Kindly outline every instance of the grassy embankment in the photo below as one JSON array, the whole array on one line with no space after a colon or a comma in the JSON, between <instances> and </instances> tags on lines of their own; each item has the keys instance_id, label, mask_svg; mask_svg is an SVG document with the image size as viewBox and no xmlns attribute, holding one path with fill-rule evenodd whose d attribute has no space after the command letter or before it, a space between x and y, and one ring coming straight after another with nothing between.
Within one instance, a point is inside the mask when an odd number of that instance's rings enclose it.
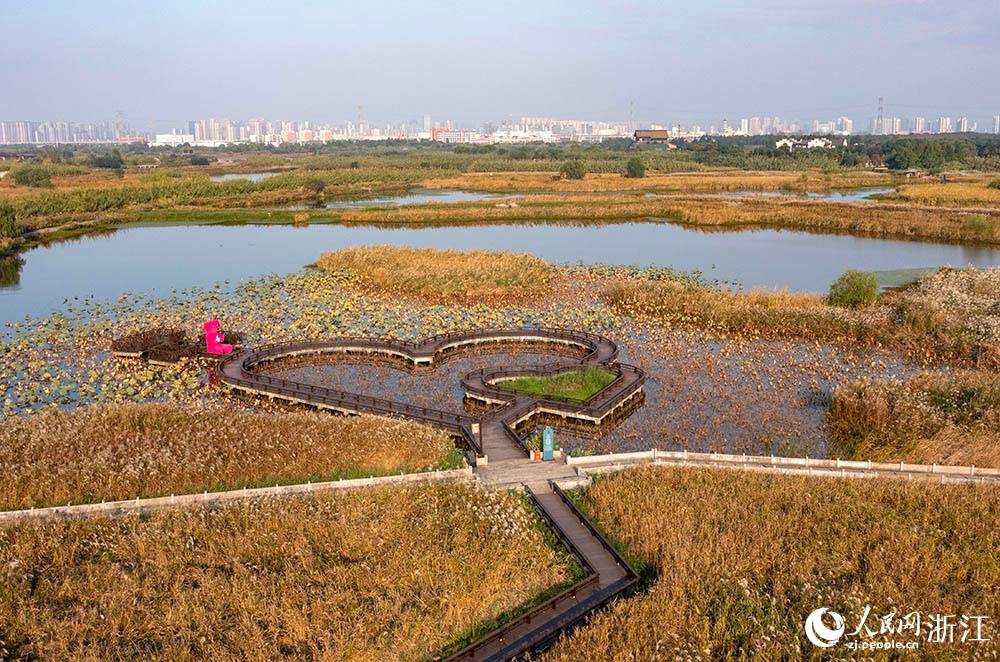
<instances>
[{"instance_id":1,"label":"grassy embankment","mask_svg":"<svg viewBox=\"0 0 1000 662\"><path fill-rule=\"evenodd\" d=\"M614 373L599 367L588 367L582 369L564 372L553 375L520 377L500 382L496 385L502 390L541 397L552 397L580 402L584 402L613 382L616 377Z\"/></svg>"},{"instance_id":2,"label":"grassy embankment","mask_svg":"<svg viewBox=\"0 0 1000 662\"><path fill-rule=\"evenodd\" d=\"M315 266L326 271L348 275L353 285L362 290L379 294L413 296L435 303L489 303L497 305L530 299L545 293L557 272L557 268L532 255L489 251L458 251L372 246L346 249L321 255Z\"/></svg>"},{"instance_id":3,"label":"grassy embankment","mask_svg":"<svg viewBox=\"0 0 1000 662\"><path fill-rule=\"evenodd\" d=\"M0 251L10 251L45 240L53 240L108 228L123 223L140 220L142 213L161 210L184 211L243 208L256 210L258 221L264 215L259 209L296 202L321 202L328 198L365 196L406 190L428 175L426 170L398 168L359 168L334 170L296 170L259 181L237 180L214 182L203 175L184 169L167 169L147 174L126 173L121 177L108 176L104 171L54 180L51 188L13 187L9 184L0 188L0 203L13 210L16 220L17 232L12 236L0 238Z\"/></svg>"},{"instance_id":4,"label":"grassy embankment","mask_svg":"<svg viewBox=\"0 0 1000 662\"><path fill-rule=\"evenodd\" d=\"M403 660L426 659L466 642L486 625L571 581L573 568L564 553L549 546L539 521L519 496L461 486L420 486L247 502L216 509L193 508L144 516L19 524L0 529L0 647L11 659L316 659Z\"/></svg>"},{"instance_id":5,"label":"grassy embankment","mask_svg":"<svg viewBox=\"0 0 1000 662\"><path fill-rule=\"evenodd\" d=\"M999 643L993 621L1000 599L1000 487L986 485L973 487L884 480L864 481L808 477L790 477L697 469L643 468L601 479L581 494L582 505L643 569L649 581L648 591L618 604L560 643L544 658L548 660L613 659L817 659L849 653L843 648L818 650L805 639L802 623L812 610L825 606L845 615L851 632L868 604L872 606L871 620L894 610L898 617L908 612L989 615L989 643L923 644L919 652L927 657L965 659L974 653L982 659L997 655Z\"/></svg>"},{"instance_id":6,"label":"grassy embankment","mask_svg":"<svg viewBox=\"0 0 1000 662\"><path fill-rule=\"evenodd\" d=\"M461 465L461 458L447 434L419 424L366 416L344 418L309 412L259 413L186 409L171 405L146 404L82 408L70 413L53 410L8 420L0 430L0 509L14 509L240 488L381 475Z\"/></svg>"}]
</instances>

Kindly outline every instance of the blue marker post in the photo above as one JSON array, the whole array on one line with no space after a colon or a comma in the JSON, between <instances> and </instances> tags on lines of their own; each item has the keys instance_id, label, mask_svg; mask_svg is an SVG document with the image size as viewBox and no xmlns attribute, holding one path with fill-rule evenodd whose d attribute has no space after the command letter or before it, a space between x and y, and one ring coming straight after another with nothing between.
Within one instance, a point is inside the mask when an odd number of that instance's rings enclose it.
<instances>
[{"instance_id":1,"label":"blue marker post","mask_svg":"<svg viewBox=\"0 0 1000 662\"><path fill-rule=\"evenodd\" d=\"M554 429L550 426L546 426L543 431L542 438L542 457L543 461L552 461L554 458Z\"/></svg>"}]
</instances>

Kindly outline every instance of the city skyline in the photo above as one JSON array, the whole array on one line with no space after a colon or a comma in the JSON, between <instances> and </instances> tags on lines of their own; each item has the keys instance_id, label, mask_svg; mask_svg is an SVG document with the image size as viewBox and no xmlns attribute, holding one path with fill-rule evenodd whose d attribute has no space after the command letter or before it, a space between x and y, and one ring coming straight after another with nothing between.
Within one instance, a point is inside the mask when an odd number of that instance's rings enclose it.
<instances>
[{"instance_id":1,"label":"city skyline","mask_svg":"<svg viewBox=\"0 0 1000 662\"><path fill-rule=\"evenodd\" d=\"M109 0L84 13L80 5L59 1L5 7L6 37L0 47L5 66L0 73L0 117L53 119L56 114L94 123L119 110L132 124L159 132L179 127L192 117L293 117L305 113L319 123L341 122L358 116L358 105L372 124L399 123L428 113L466 127L530 113L544 116L703 123L763 115L797 118L834 118L845 114L866 125L878 95L894 101L886 110L899 117L968 116L987 127L1000 99L1000 81L977 73L1000 58L1000 18L992 2L969 2L951 12L927 1L868 3L852 0L829 6L783 0L758 0L735 7L718 1L685 5L638 0L623 7L562 2L513 4L502 8L469 7L441 2L368 6L289 3L276 12L272 5L255 1L204 6L193 2L152 5L136 16L127 3ZM42 53L31 45L44 24L49 45Z\"/></svg>"},{"instance_id":2,"label":"city skyline","mask_svg":"<svg viewBox=\"0 0 1000 662\"><path fill-rule=\"evenodd\" d=\"M133 127L124 117L92 123L58 120L0 120L0 144L64 144L148 142L154 145L178 146L184 144L210 146L239 143L280 144L365 139L410 139L446 142L483 143L595 141L609 138L628 137L637 129L667 130L671 138L692 139L708 136L812 135L901 135L943 133L1000 133L1000 112L981 122L966 115L915 116L903 118L886 113L881 103L877 114L866 123L845 115L808 121L786 119L770 115L757 115L714 123L710 122L688 124L631 120L590 120L529 116L487 122L477 127L464 126L449 119L442 120L425 113L421 118L378 126L361 116L337 124L304 120L252 118L247 119L205 118L186 121L182 127L172 126L166 131Z\"/></svg>"}]
</instances>

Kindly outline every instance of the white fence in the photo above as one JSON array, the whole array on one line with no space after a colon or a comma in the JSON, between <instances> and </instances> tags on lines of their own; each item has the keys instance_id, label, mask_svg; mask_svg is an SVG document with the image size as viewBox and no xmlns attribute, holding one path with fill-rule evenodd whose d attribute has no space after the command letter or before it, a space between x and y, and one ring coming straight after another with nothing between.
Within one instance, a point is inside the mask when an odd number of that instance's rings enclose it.
<instances>
[{"instance_id":1,"label":"white fence","mask_svg":"<svg viewBox=\"0 0 1000 662\"><path fill-rule=\"evenodd\" d=\"M590 456L567 457L567 464L587 470L599 469L607 470L609 465L648 463L728 467L732 468L765 470L785 473L837 475L848 477L871 476L887 476L907 478L939 478L943 480L980 481L1000 481L1000 469L935 464L929 465L899 462L895 463L769 456L742 455L718 453L702 453L683 451L664 451L653 450Z\"/></svg>"},{"instance_id":2,"label":"white fence","mask_svg":"<svg viewBox=\"0 0 1000 662\"><path fill-rule=\"evenodd\" d=\"M284 485L217 492L208 492L147 498L137 498L133 500L39 508L0 512L0 524L7 524L27 519L66 519L82 517L120 515L132 512L150 512L191 505L219 505L231 502L258 497L268 497L380 486L412 484L437 481L471 481L473 477L471 466L459 469L311 483Z\"/></svg>"}]
</instances>

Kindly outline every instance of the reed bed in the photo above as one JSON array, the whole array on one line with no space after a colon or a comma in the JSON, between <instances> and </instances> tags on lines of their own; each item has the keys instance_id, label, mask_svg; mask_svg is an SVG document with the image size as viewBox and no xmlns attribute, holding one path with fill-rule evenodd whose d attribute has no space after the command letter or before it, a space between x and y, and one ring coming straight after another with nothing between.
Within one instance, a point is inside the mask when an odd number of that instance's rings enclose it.
<instances>
[{"instance_id":1,"label":"reed bed","mask_svg":"<svg viewBox=\"0 0 1000 662\"><path fill-rule=\"evenodd\" d=\"M603 300L616 312L666 326L690 326L724 334L735 333L754 337L801 338L820 341L842 341L894 348L926 361L952 361L985 367L1000 367L1000 286L1000 269L943 270L924 277L914 288L884 295L872 305L853 311L827 305L819 296L765 291L738 293L704 287L697 284L666 281L649 282L635 281L612 285L604 291Z\"/></svg>"},{"instance_id":2,"label":"reed bed","mask_svg":"<svg viewBox=\"0 0 1000 662\"><path fill-rule=\"evenodd\" d=\"M571 578L564 556L547 545L536 517L516 494L487 492L463 485L390 488L246 502L217 509L194 508L150 515L17 525L0 530L0 644L5 658L70 660L223 659L265 660L286 659L425 660L459 642L485 624Z\"/></svg>"},{"instance_id":3,"label":"reed bed","mask_svg":"<svg viewBox=\"0 0 1000 662\"><path fill-rule=\"evenodd\" d=\"M892 381L882 382L861 381L836 391L828 412L827 423L831 433L831 453L846 458L884 460L1000 467L1000 377L994 372L965 371L954 373L924 373L901 382Z\"/></svg>"},{"instance_id":4,"label":"reed bed","mask_svg":"<svg viewBox=\"0 0 1000 662\"><path fill-rule=\"evenodd\" d=\"M82 408L72 412L52 410L25 417L8 417L0 432L0 509L14 509L237 488L415 471L456 464L462 460L454 454L452 440L443 432L414 423L367 416L339 417L317 412L283 412L257 413L215 409L194 410L165 404L146 404Z\"/></svg>"},{"instance_id":5,"label":"reed bed","mask_svg":"<svg viewBox=\"0 0 1000 662\"><path fill-rule=\"evenodd\" d=\"M651 467L631 470L596 482L581 495L584 507L643 569L650 582L648 591L618 604L558 644L544 659L552 661L590 659L625 660L820 659L855 655L842 646L824 651L812 646L804 637L803 624L810 611L825 606L844 615L851 633L868 605L873 609L868 623L878 631L878 616L888 613L987 615L987 643L976 643L956 641L950 645L923 643L916 655L930 659L990 659L1000 652L995 619L1000 600L1000 488L990 485L972 487L885 480L852 481L843 479L779 476L717 470Z\"/></svg>"},{"instance_id":6,"label":"reed bed","mask_svg":"<svg viewBox=\"0 0 1000 662\"><path fill-rule=\"evenodd\" d=\"M322 254L317 263L319 268L329 272L348 274L355 285L363 290L392 295L414 296L436 303L475 303L490 302L495 304L536 298L546 292L557 271L555 267L532 255L490 251L461 251L370 246Z\"/></svg>"},{"instance_id":7,"label":"reed bed","mask_svg":"<svg viewBox=\"0 0 1000 662\"><path fill-rule=\"evenodd\" d=\"M944 183L925 183L900 186L896 194L903 199L924 204L945 205L1000 205L1000 188L992 186L990 180L984 179L980 181Z\"/></svg>"},{"instance_id":8,"label":"reed bed","mask_svg":"<svg viewBox=\"0 0 1000 662\"><path fill-rule=\"evenodd\" d=\"M963 241L979 243L1000 243L1000 211L919 208L896 203L845 203L774 198L685 196L648 197L624 192L583 195L575 192L515 198L501 202L371 208L347 210L338 216L343 223L406 225L429 225L539 221L605 222L649 218L667 219L711 231L732 231L755 227L770 226L811 231L941 241Z\"/></svg>"},{"instance_id":9,"label":"reed bed","mask_svg":"<svg viewBox=\"0 0 1000 662\"><path fill-rule=\"evenodd\" d=\"M644 178L627 178L618 173L592 173L580 180L561 179L556 167L550 172L465 172L453 177L426 179L421 185L430 188L454 188L501 193L535 191L572 192L590 192L644 190L688 192L715 192L745 190L770 191L784 190L795 191L826 191L832 188L851 188L887 185L894 181L891 175L871 172L850 172L827 174L816 171L799 172L749 171L680 172L676 173L648 172Z\"/></svg>"},{"instance_id":10,"label":"reed bed","mask_svg":"<svg viewBox=\"0 0 1000 662\"><path fill-rule=\"evenodd\" d=\"M981 224L970 224L969 219L974 215L964 211L911 208L895 204L861 203L851 204L808 201L747 198L737 199L702 199L663 200L662 214L684 223L704 227L776 226L796 229L887 237L895 237L941 241L965 241L985 243L1000 243L1000 213L981 212L974 216L984 216L990 224L984 228Z\"/></svg>"}]
</instances>

